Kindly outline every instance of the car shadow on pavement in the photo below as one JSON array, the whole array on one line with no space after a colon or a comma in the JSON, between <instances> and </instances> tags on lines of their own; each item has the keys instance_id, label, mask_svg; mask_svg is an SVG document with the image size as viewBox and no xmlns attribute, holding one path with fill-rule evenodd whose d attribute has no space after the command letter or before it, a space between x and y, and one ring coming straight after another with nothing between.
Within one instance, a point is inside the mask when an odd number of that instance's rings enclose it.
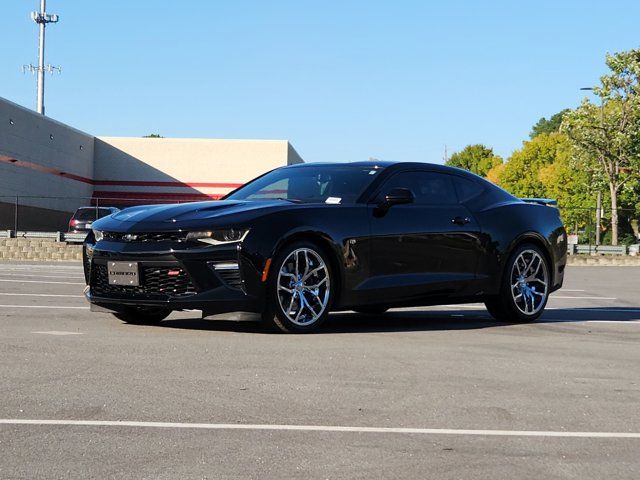
<instances>
[{"instance_id":1,"label":"car shadow on pavement","mask_svg":"<svg viewBox=\"0 0 640 480\"><path fill-rule=\"evenodd\" d=\"M480 308L459 310L391 311L384 314L375 316L350 313L337 313L332 315L320 330L327 333L416 331L465 330L492 328L519 324L515 322L501 322L492 318L486 310ZM602 322L626 322L640 321L640 308L607 308L572 308L552 309L545 311L541 318L531 324L544 324L597 321Z\"/></svg>"},{"instance_id":2,"label":"car shadow on pavement","mask_svg":"<svg viewBox=\"0 0 640 480\"><path fill-rule=\"evenodd\" d=\"M490 328L513 325L517 323L495 321L483 308L473 309L466 308L459 310L430 310L390 311L381 315L371 315L352 312L338 312L331 314L318 333L361 333L460 330L468 330ZM562 308L546 310L542 317L532 324L547 324L573 322L629 322L640 321L640 307L629 307L595 308ZM193 330L272 334L260 322L217 319L186 318L165 320L157 327Z\"/></svg>"}]
</instances>

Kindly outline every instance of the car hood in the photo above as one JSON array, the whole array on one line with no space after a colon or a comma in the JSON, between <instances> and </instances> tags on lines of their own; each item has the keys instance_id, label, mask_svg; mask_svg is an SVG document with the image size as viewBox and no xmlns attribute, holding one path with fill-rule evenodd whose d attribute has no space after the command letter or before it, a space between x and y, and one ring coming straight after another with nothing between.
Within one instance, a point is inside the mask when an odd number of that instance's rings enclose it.
<instances>
[{"instance_id":1,"label":"car hood","mask_svg":"<svg viewBox=\"0 0 640 480\"><path fill-rule=\"evenodd\" d=\"M251 219L268 211L297 206L283 200L267 201L252 201L221 200L217 201L197 202L189 203L139 206L127 208L93 223L93 228L97 230L114 231L129 231L136 230L157 231L209 226L217 226L226 223L232 225L242 224L251 221Z\"/></svg>"}]
</instances>

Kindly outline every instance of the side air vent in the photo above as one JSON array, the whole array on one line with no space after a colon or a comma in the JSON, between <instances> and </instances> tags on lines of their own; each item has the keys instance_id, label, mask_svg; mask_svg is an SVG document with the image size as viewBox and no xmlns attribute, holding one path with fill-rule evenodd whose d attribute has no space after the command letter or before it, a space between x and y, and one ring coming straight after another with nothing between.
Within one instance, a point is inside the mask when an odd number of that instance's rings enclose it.
<instances>
[{"instance_id":1,"label":"side air vent","mask_svg":"<svg viewBox=\"0 0 640 480\"><path fill-rule=\"evenodd\" d=\"M222 260L218 261L212 261L208 262L209 267L217 274L224 284L231 288L238 289L242 289L242 281L238 261L233 261Z\"/></svg>"}]
</instances>

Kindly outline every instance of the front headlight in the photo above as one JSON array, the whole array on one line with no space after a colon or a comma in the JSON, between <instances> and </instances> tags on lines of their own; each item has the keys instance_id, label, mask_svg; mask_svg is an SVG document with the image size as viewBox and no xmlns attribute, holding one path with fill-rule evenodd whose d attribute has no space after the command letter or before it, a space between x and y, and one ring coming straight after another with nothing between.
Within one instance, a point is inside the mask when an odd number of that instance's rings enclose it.
<instances>
[{"instance_id":1,"label":"front headlight","mask_svg":"<svg viewBox=\"0 0 640 480\"><path fill-rule=\"evenodd\" d=\"M104 236L102 231L94 230L93 231L96 242L102 240Z\"/></svg>"},{"instance_id":2,"label":"front headlight","mask_svg":"<svg viewBox=\"0 0 640 480\"><path fill-rule=\"evenodd\" d=\"M221 229L223 230L189 232L186 237L186 241L198 241L215 245L225 244L229 243L242 242L247 235L250 229Z\"/></svg>"}]
</instances>

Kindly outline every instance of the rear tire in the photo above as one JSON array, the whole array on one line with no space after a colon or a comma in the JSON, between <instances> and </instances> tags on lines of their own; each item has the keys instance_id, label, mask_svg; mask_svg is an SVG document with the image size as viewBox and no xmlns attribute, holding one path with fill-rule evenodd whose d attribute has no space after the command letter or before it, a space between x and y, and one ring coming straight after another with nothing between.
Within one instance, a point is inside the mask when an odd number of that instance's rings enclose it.
<instances>
[{"instance_id":1,"label":"rear tire","mask_svg":"<svg viewBox=\"0 0 640 480\"><path fill-rule=\"evenodd\" d=\"M549 265L544 253L538 246L531 244L525 244L518 247L512 254L506 264L499 295L484 302L488 311L496 320L503 322L525 323L534 321L541 316L547 304L551 282Z\"/></svg>"},{"instance_id":2,"label":"rear tire","mask_svg":"<svg viewBox=\"0 0 640 480\"><path fill-rule=\"evenodd\" d=\"M268 280L267 307L262 316L264 322L269 329L286 333L309 333L316 330L326 319L331 308L334 295L335 283L328 255L316 244L306 241L299 241L284 247L274 258Z\"/></svg>"},{"instance_id":3,"label":"rear tire","mask_svg":"<svg viewBox=\"0 0 640 480\"><path fill-rule=\"evenodd\" d=\"M158 307L127 307L123 312L115 313L113 315L124 322L129 324L146 325L157 325L171 313L171 310Z\"/></svg>"}]
</instances>

